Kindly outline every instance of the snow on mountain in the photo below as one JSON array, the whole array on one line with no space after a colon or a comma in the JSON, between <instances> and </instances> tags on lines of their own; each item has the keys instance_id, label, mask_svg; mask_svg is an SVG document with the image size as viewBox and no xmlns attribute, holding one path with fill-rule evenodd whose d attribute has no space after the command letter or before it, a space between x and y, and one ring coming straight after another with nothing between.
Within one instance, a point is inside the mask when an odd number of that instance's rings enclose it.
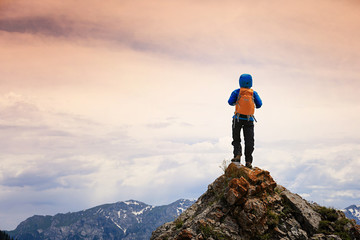
<instances>
[{"instance_id":1,"label":"snow on mountain","mask_svg":"<svg viewBox=\"0 0 360 240\"><path fill-rule=\"evenodd\" d=\"M351 219L355 219L358 225L359 223L360 225L360 205L352 205L348 207L343 210L344 214L345 212L346 217L350 218Z\"/></svg>"},{"instance_id":2,"label":"snow on mountain","mask_svg":"<svg viewBox=\"0 0 360 240\"><path fill-rule=\"evenodd\" d=\"M163 223L171 221L194 203L194 201L182 199L168 205L160 206L152 206L135 200L131 200L110 204L106 204L82 211L78 212L63 214L58 214L54 216L35 216L31 217L19 224L15 230L8 232L11 236L19 240L35 240L52 239L56 240L65 239L104 239L111 240L116 239L120 240L124 239L128 240L133 239L141 240L149 239L153 230L154 230Z\"/></svg>"}]
</instances>

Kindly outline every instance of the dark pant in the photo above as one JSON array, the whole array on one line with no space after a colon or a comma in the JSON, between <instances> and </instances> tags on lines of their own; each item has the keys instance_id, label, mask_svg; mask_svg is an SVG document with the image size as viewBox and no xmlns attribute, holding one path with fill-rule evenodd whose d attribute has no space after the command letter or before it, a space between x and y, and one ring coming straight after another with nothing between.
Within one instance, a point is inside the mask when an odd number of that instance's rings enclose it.
<instances>
[{"instance_id":1,"label":"dark pant","mask_svg":"<svg viewBox=\"0 0 360 240\"><path fill-rule=\"evenodd\" d=\"M248 162L252 163L253 159L252 154L254 150L254 125L253 121L243 120L234 118L233 121L232 135L233 139L232 144L234 148L233 155L234 153L234 157L237 155L242 155L241 139L240 135L241 131L243 128L243 132L245 144L245 161Z\"/></svg>"}]
</instances>

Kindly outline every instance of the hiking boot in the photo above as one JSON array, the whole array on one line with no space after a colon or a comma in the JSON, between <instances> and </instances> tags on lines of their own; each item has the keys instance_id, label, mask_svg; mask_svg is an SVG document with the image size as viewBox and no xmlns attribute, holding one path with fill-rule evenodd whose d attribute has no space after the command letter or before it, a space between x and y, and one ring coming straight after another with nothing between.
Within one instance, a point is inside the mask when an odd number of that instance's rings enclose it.
<instances>
[{"instance_id":1,"label":"hiking boot","mask_svg":"<svg viewBox=\"0 0 360 240\"><path fill-rule=\"evenodd\" d=\"M246 162L246 167L251 169L252 167L252 163L250 162Z\"/></svg>"},{"instance_id":2,"label":"hiking boot","mask_svg":"<svg viewBox=\"0 0 360 240\"><path fill-rule=\"evenodd\" d=\"M236 162L240 163L240 161L241 155L238 155L234 157L231 161L232 162Z\"/></svg>"}]
</instances>

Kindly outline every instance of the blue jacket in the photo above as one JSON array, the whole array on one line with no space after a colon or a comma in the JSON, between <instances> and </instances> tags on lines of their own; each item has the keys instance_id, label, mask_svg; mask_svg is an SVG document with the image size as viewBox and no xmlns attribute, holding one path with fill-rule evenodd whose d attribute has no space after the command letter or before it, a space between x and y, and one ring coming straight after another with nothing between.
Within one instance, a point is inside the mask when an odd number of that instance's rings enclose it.
<instances>
[{"instance_id":1,"label":"blue jacket","mask_svg":"<svg viewBox=\"0 0 360 240\"><path fill-rule=\"evenodd\" d=\"M252 87L252 78L250 74L242 74L239 79L239 84L241 88L250 88ZM228 101L229 105L234 106L236 105L237 99L239 94L240 88L238 89L237 89L232 92L230 97ZM254 100L255 106L256 108L260 108L262 105L262 101L260 97L256 91L253 91ZM249 121L254 121L253 117L250 117ZM240 118L239 116L239 119L245 120L249 120L246 118ZM232 116L235 117L235 116L236 115Z\"/></svg>"}]
</instances>

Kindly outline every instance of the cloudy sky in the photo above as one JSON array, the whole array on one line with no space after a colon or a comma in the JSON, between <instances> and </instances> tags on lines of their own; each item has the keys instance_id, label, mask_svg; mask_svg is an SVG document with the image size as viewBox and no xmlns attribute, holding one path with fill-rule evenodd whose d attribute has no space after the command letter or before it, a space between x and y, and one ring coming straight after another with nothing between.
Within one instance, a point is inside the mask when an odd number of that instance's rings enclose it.
<instances>
[{"instance_id":1,"label":"cloudy sky","mask_svg":"<svg viewBox=\"0 0 360 240\"><path fill-rule=\"evenodd\" d=\"M180 198L198 198L222 172L221 162L232 158L231 135L231 119L234 109L226 104L231 92L238 87L238 78L241 73L249 73L253 75L255 89L263 100L263 107L256 112L258 122L255 126L256 149L254 155L254 165L269 170L277 182L307 199L326 206L341 208L360 203L360 125L360 31L360 2L355 0L251 1L226 0L222 1L161 0L151 1L129 0L28 1L24 0L0 0L0 229L11 230L28 217L36 214L47 215L81 210L105 203L134 199L153 205L167 204Z\"/></svg>"}]
</instances>

